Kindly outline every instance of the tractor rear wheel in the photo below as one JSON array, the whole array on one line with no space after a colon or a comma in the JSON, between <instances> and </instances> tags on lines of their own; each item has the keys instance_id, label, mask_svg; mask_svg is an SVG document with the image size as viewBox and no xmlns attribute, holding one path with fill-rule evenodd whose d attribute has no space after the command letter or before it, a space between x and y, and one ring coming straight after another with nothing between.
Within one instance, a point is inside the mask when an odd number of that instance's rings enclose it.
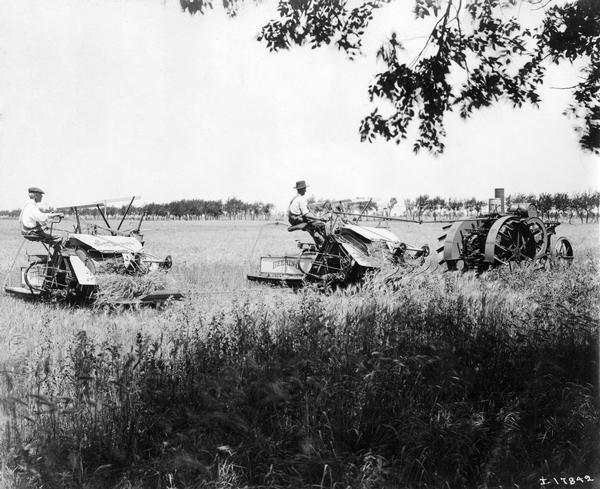
<instances>
[{"instance_id":1,"label":"tractor rear wheel","mask_svg":"<svg viewBox=\"0 0 600 489\"><path fill-rule=\"evenodd\" d=\"M519 218L512 216L504 216L497 220L492 226L487 236L485 250L485 263L489 266L495 266L534 260L536 256L536 241L534 235L527 225Z\"/></svg>"}]
</instances>

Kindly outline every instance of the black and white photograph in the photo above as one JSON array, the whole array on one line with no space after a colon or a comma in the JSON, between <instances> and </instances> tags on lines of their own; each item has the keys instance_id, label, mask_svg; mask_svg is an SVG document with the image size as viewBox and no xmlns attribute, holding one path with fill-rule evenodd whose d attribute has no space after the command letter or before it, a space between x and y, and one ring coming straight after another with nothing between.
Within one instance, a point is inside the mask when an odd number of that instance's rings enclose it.
<instances>
[{"instance_id":1,"label":"black and white photograph","mask_svg":"<svg viewBox=\"0 0 600 489\"><path fill-rule=\"evenodd\" d=\"M0 471L0 489L521 489L600 489L600 0L0 0Z\"/></svg>"}]
</instances>

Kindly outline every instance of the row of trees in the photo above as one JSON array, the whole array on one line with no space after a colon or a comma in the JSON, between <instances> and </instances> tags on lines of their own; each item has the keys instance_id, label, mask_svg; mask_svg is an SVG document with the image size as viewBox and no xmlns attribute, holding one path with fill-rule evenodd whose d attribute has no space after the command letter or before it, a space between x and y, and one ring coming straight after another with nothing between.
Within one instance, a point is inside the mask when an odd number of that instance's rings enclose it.
<instances>
[{"instance_id":1,"label":"row of trees","mask_svg":"<svg viewBox=\"0 0 600 489\"><path fill-rule=\"evenodd\" d=\"M555 219L566 218L570 223L575 216L583 222L598 221L600 213L600 191L587 191L573 194L562 193L518 194L507 195L506 202L507 207L512 203L525 202L536 205L541 218ZM432 197L426 194L418 196L415 200L408 199L404 200L406 215L414 219L419 219L425 215L431 216L435 219L446 216L455 217L460 214L472 215L480 214L488 210L488 202L473 198L465 199L443 198L438 196Z\"/></svg>"},{"instance_id":2,"label":"row of trees","mask_svg":"<svg viewBox=\"0 0 600 489\"><path fill-rule=\"evenodd\" d=\"M248 203L233 197L224 201L220 200L186 199L164 203L151 203L138 207L132 206L129 211L130 216L140 216L144 214L150 218L181 219L220 219L224 218L235 219L269 219L274 209L274 204L260 202ZM128 206L116 207L107 205L106 212L109 216L123 215ZM0 215L15 218L19 216L20 209L8 211L0 211ZM80 214L84 216L92 216L98 213L96 208L80 209Z\"/></svg>"},{"instance_id":3,"label":"row of trees","mask_svg":"<svg viewBox=\"0 0 600 489\"><path fill-rule=\"evenodd\" d=\"M225 201L219 200L206 200L198 199L174 201L166 204L159 204L151 203L140 208L137 213L145 212L148 216L169 217L175 217L179 218L193 216L213 219L226 218L233 218L254 219L269 218L274 210L274 204L260 202L248 203L233 197Z\"/></svg>"},{"instance_id":4,"label":"row of trees","mask_svg":"<svg viewBox=\"0 0 600 489\"><path fill-rule=\"evenodd\" d=\"M236 198L230 198L224 201L220 200L186 199L159 204L151 203L138 207L132 206L129 212L131 216L140 216L144 214L150 218L169 219L269 219L275 217L273 204L260 202L248 203ZM600 191L587 191L573 194L562 193L518 194L508 195L506 199L506 207L515 202L526 202L536 205L541 217L551 219L568 219L569 223L575 218L579 218L582 222L598 221L600 214ZM473 197L468 199L446 198L424 194L414 199L403 200L405 215L412 219L420 219L425 216L435 219L452 218L464 215L477 215L488 211L488 202ZM355 210L372 214L390 215L398 202L395 197L383 206L379 206L373 201L362 203ZM109 216L118 216L124 213L126 206L120 207L107 207L106 211ZM0 216L17 218L21 212L18 210L0 211ZM90 216L97 214L96 208L80 209L81 215ZM309 201L315 201L313 196Z\"/></svg>"}]
</instances>

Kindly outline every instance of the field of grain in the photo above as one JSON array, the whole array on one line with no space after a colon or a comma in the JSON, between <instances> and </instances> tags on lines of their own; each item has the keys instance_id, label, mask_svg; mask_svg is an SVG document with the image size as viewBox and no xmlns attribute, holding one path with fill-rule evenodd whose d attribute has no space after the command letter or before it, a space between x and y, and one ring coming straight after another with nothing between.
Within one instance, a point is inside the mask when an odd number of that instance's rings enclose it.
<instances>
[{"instance_id":1,"label":"field of grain","mask_svg":"<svg viewBox=\"0 0 600 489\"><path fill-rule=\"evenodd\" d=\"M542 272L529 269L494 271L481 278L440 273L432 256L430 269L390 290L375 280L363 289L324 294L311 289L297 292L246 282L245 275L255 269L260 255L296 252L295 239L308 239L301 233L288 233L285 226L248 221L156 221L143 227L147 248L159 256L173 256L172 277L186 298L165 309L110 311L31 303L0 294L0 404L0 487L338 487L533 487L544 476L599 475L597 449L599 425L598 392L598 225L560 225L557 232L573 242L576 261L571 269ZM390 228L407 243L436 249L441 226L394 223ZM0 274L4 277L21 242L16 221L0 221Z\"/></svg>"}]
</instances>

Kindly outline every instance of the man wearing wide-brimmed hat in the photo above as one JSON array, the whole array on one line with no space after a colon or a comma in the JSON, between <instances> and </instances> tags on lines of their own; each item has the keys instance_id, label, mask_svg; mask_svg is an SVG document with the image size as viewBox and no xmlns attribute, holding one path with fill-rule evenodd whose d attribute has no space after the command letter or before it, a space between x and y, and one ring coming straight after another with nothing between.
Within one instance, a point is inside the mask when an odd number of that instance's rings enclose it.
<instances>
[{"instance_id":1,"label":"man wearing wide-brimmed hat","mask_svg":"<svg viewBox=\"0 0 600 489\"><path fill-rule=\"evenodd\" d=\"M296 181L296 186L294 187L297 191L297 195L290 202L288 210L288 219L291 225L296 225L305 223L309 224L304 230L310 233L318 248L323 244L325 235L325 226L323 220L319 218L310 212L305 194L308 186L304 180Z\"/></svg>"},{"instance_id":2,"label":"man wearing wide-brimmed hat","mask_svg":"<svg viewBox=\"0 0 600 489\"><path fill-rule=\"evenodd\" d=\"M40 241L53 246L60 244L62 240L60 236L54 236L46 232L44 228L49 219L58 216L62 217L62 213L44 213L39 209L37 204L41 202L44 191L37 187L30 187L28 190L30 199L24 206L20 216L21 230L21 234L27 239L34 241Z\"/></svg>"}]
</instances>

